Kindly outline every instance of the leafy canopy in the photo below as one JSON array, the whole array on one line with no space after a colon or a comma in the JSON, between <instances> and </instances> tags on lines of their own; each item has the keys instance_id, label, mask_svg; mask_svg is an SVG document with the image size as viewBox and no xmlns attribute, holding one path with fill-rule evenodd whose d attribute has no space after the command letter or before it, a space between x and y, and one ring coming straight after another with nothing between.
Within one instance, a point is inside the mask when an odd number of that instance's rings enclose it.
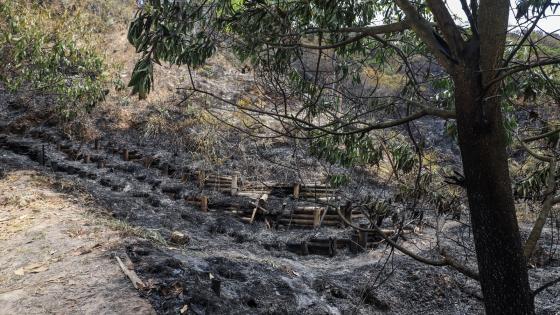
<instances>
[{"instance_id":1,"label":"leafy canopy","mask_svg":"<svg viewBox=\"0 0 560 315\"><path fill-rule=\"evenodd\" d=\"M80 111L91 109L95 104L104 98L105 92L105 66L101 57L89 47L79 45L74 37L84 31L81 27L81 21L79 16L72 16L65 14L58 19L53 17L54 13L47 8L21 1L8 0L0 3L0 57L5 61L0 67L0 80L11 90L29 89L53 97L59 114L66 119L72 118Z\"/></svg>"}]
</instances>

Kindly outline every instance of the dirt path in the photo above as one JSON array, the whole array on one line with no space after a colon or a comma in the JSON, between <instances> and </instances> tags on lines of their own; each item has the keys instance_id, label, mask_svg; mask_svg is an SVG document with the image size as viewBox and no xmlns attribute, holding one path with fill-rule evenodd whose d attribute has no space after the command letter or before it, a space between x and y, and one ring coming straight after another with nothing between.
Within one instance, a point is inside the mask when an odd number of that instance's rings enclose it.
<instances>
[{"instance_id":1,"label":"dirt path","mask_svg":"<svg viewBox=\"0 0 560 315\"><path fill-rule=\"evenodd\" d=\"M150 304L139 296L111 256L111 251L121 245L123 240L117 231L112 230L98 222L88 213L87 200L59 193L56 188L59 183L34 171L9 170L0 175L0 248L0 314L155 314ZM5 166L5 154L0 165Z\"/></svg>"}]
</instances>

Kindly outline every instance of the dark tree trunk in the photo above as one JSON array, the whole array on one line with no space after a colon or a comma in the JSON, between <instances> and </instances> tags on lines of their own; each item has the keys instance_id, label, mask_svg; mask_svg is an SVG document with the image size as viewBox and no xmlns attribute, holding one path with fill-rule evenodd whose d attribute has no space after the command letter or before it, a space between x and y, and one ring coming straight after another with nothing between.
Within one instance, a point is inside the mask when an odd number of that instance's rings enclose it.
<instances>
[{"instance_id":1,"label":"dark tree trunk","mask_svg":"<svg viewBox=\"0 0 560 315\"><path fill-rule=\"evenodd\" d=\"M499 103L500 98L496 96L483 95L483 91L476 53L470 59L473 64L463 66L454 74L455 88L455 99L460 146L468 196L471 220L476 250L481 285L487 314L534 314L533 296L529 286L527 268L520 237L511 187L506 149L506 140Z\"/></svg>"}]
</instances>

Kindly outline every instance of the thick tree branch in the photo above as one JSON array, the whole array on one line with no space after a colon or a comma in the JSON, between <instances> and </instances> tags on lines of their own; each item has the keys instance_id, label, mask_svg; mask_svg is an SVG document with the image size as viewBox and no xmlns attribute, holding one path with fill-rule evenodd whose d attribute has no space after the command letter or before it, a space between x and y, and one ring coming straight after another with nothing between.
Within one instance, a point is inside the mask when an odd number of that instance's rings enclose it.
<instances>
[{"instance_id":1,"label":"thick tree branch","mask_svg":"<svg viewBox=\"0 0 560 315\"><path fill-rule=\"evenodd\" d=\"M538 295L540 293L550 287L558 283L560 283L560 278L557 278L557 279L550 281L546 283L540 287L534 290L533 293L534 296Z\"/></svg>"},{"instance_id":2,"label":"thick tree branch","mask_svg":"<svg viewBox=\"0 0 560 315\"><path fill-rule=\"evenodd\" d=\"M467 3L467 0L460 0L462 7L463 10L465 14L466 15L472 30L473 34L477 37L479 37L477 24L476 19L473 15L473 13L471 9Z\"/></svg>"},{"instance_id":3,"label":"thick tree branch","mask_svg":"<svg viewBox=\"0 0 560 315\"><path fill-rule=\"evenodd\" d=\"M433 28L429 22L420 16L415 7L407 0L395 0L395 2L400 9L405 13L411 27L414 31L428 47L432 53L437 58L439 63L449 72L452 72L452 62L445 50L445 49L435 36Z\"/></svg>"},{"instance_id":4,"label":"thick tree branch","mask_svg":"<svg viewBox=\"0 0 560 315\"><path fill-rule=\"evenodd\" d=\"M316 50L333 49L345 46L369 36L380 35L385 34L402 32L411 28L407 20L403 21L384 25L361 27L350 27L332 30L333 29L312 29L302 32L302 34L345 33L356 33L353 36L345 40L327 45L315 45L300 43L281 44L275 43L267 43L271 46L276 47L285 47L283 48L298 47ZM300 34L291 34L288 36L297 36Z\"/></svg>"},{"instance_id":5,"label":"thick tree branch","mask_svg":"<svg viewBox=\"0 0 560 315\"><path fill-rule=\"evenodd\" d=\"M404 31L411 28L407 20L402 21L383 25L368 26L356 27L347 27L336 29L323 29L319 28L313 29L303 32L304 34L323 33L358 33L370 35L379 35L391 33L396 33Z\"/></svg>"},{"instance_id":6,"label":"thick tree branch","mask_svg":"<svg viewBox=\"0 0 560 315\"><path fill-rule=\"evenodd\" d=\"M533 254L537 243L540 238L543 229L554 204L554 193L556 189L556 184L557 162L555 158L552 158L549 164L549 174L547 178L546 187L544 194L545 196L545 200L543 206L526 242L524 248L524 255L528 260Z\"/></svg>"},{"instance_id":7,"label":"thick tree branch","mask_svg":"<svg viewBox=\"0 0 560 315\"><path fill-rule=\"evenodd\" d=\"M442 0L427 0L428 5L430 8L440 30L443 36L450 48L453 55L455 59L459 59L460 53L464 48L465 43L457 26L454 21L445 4Z\"/></svg>"},{"instance_id":8,"label":"thick tree branch","mask_svg":"<svg viewBox=\"0 0 560 315\"><path fill-rule=\"evenodd\" d=\"M537 159L542 161L551 163L552 162L554 158L552 157L543 155L538 153L529 147L524 141L520 139L518 135L516 135L517 138L519 142L526 151L532 156Z\"/></svg>"},{"instance_id":9,"label":"thick tree branch","mask_svg":"<svg viewBox=\"0 0 560 315\"><path fill-rule=\"evenodd\" d=\"M533 68L545 66L550 65L560 64L560 58L548 58L536 62L524 65L520 65L515 67L509 68L509 70L501 74L488 82L485 87L487 89L500 82L504 79L516 73L528 70Z\"/></svg>"},{"instance_id":10,"label":"thick tree branch","mask_svg":"<svg viewBox=\"0 0 560 315\"><path fill-rule=\"evenodd\" d=\"M369 34L361 33L355 36L354 36L342 41L327 45L319 46L321 45L314 45L299 43L288 44L266 43L273 47L293 48L298 47L315 50L336 49L350 44L361 40L369 36Z\"/></svg>"},{"instance_id":11,"label":"thick tree branch","mask_svg":"<svg viewBox=\"0 0 560 315\"><path fill-rule=\"evenodd\" d=\"M257 114L260 114L279 119L283 119L297 123L301 129L309 131L313 130L317 130L327 134L341 136L346 135L366 133L370 131L390 128L395 127L426 116L433 116L448 119L452 119L455 117L455 113L449 111L431 108L412 101L407 101L421 108L421 110L408 116L397 119L376 123L367 123L364 127L353 128L352 130L340 132L338 131L351 125L350 123L345 124L334 129L328 129L332 123L325 125L317 125L307 120L285 113L273 112L245 106L241 106L229 100L223 98L209 91L199 89L195 87L192 81L193 87L191 91L207 95L220 101L235 107L240 110Z\"/></svg>"},{"instance_id":12,"label":"thick tree branch","mask_svg":"<svg viewBox=\"0 0 560 315\"><path fill-rule=\"evenodd\" d=\"M553 135L560 132L560 129L556 129L542 134L526 138L521 140L522 141L526 143L531 142L545 138Z\"/></svg>"}]
</instances>

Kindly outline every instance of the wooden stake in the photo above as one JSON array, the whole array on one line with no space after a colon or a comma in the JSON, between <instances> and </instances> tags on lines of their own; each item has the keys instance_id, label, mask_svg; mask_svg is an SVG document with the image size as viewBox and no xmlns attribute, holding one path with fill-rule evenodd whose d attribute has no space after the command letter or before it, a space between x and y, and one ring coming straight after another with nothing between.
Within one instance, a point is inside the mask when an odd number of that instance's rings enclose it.
<instances>
[{"instance_id":1,"label":"wooden stake","mask_svg":"<svg viewBox=\"0 0 560 315\"><path fill-rule=\"evenodd\" d=\"M208 197L206 196L202 196L200 200L201 206L201 211L206 212L208 212Z\"/></svg>"},{"instance_id":2,"label":"wooden stake","mask_svg":"<svg viewBox=\"0 0 560 315\"><path fill-rule=\"evenodd\" d=\"M252 224L254 221L256 214L259 209L263 210L266 212L261 206L261 200L264 204L268 198L268 194L263 194L257 201L253 210L251 217L249 221L249 224Z\"/></svg>"},{"instance_id":3,"label":"wooden stake","mask_svg":"<svg viewBox=\"0 0 560 315\"><path fill-rule=\"evenodd\" d=\"M125 161L129 161L129 153L128 149L124 148L126 149L123 149L123 160Z\"/></svg>"},{"instance_id":4,"label":"wooden stake","mask_svg":"<svg viewBox=\"0 0 560 315\"><path fill-rule=\"evenodd\" d=\"M301 242L301 245L302 255L306 256L309 255L309 250L307 240L306 242L305 240Z\"/></svg>"},{"instance_id":5,"label":"wooden stake","mask_svg":"<svg viewBox=\"0 0 560 315\"><path fill-rule=\"evenodd\" d=\"M235 174L232 176L231 185L231 195L233 196L237 195L238 190L237 179L238 181L238 176L239 175Z\"/></svg>"},{"instance_id":6,"label":"wooden stake","mask_svg":"<svg viewBox=\"0 0 560 315\"><path fill-rule=\"evenodd\" d=\"M299 199L300 189L301 185L299 183L295 183L293 186L293 195L294 199Z\"/></svg>"},{"instance_id":7,"label":"wooden stake","mask_svg":"<svg viewBox=\"0 0 560 315\"><path fill-rule=\"evenodd\" d=\"M316 228L320 226L321 222L321 209L315 209L314 214L313 220L313 224L314 228Z\"/></svg>"},{"instance_id":8,"label":"wooden stake","mask_svg":"<svg viewBox=\"0 0 560 315\"><path fill-rule=\"evenodd\" d=\"M367 231L359 231L358 238L358 243L364 250L367 249L368 233Z\"/></svg>"},{"instance_id":9,"label":"wooden stake","mask_svg":"<svg viewBox=\"0 0 560 315\"><path fill-rule=\"evenodd\" d=\"M144 167L149 168L150 168L151 165L153 161L153 158L149 157L144 157L143 161Z\"/></svg>"},{"instance_id":10,"label":"wooden stake","mask_svg":"<svg viewBox=\"0 0 560 315\"><path fill-rule=\"evenodd\" d=\"M87 164L88 163L90 163L90 155L86 155L84 158L84 162Z\"/></svg>"},{"instance_id":11,"label":"wooden stake","mask_svg":"<svg viewBox=\"0 0 560 315\"><path fill-rule=\"evenodd\" d=\"M94 150L99 150L100 146L99 143L99 139L95 139L94 142Z\"/></svg>"},{"instance_id":12,"label":"wooden stake","mask_svg":"<svg viewBox=\"0 0 560 315\"><path fill-rule=\"evenodd\" d=\"M46 162L45 147L45 145L42 145L42 156L41 161L43 166L45 166Z\"/></svg>"},{"instance_id":13,"label":"wooden stake","mask_svg":"<svg viewBox=\"0 0 560 315\"><path fill-rule=\"evenodd\" d=\"M333 257L334 256L337 254L337 240L332 238L330 238L329 243L329 256Z\"/></svg>"},{"instance_id":14,"label":"wooden stake","mask_svg":"<svg viewBox=\"0 0 560 315\"><path fill-rule=\"evenodd\" d=\"M197 180L199 188L203 188L204 186L205 179L205 175L204 171L198 171L197 174Z\"/></svg>"},{"instance_id":15,"label":"wooden stake","mask_svg":"<svg viewBox=\"0 0 560 315\"><path fill-rule=\"evenodd\" d=\"M346 219L350 222L352 222L352 208L351 206L352 204L349 200L345 205L343 214Z\"/></svg>"}]
</instances>

